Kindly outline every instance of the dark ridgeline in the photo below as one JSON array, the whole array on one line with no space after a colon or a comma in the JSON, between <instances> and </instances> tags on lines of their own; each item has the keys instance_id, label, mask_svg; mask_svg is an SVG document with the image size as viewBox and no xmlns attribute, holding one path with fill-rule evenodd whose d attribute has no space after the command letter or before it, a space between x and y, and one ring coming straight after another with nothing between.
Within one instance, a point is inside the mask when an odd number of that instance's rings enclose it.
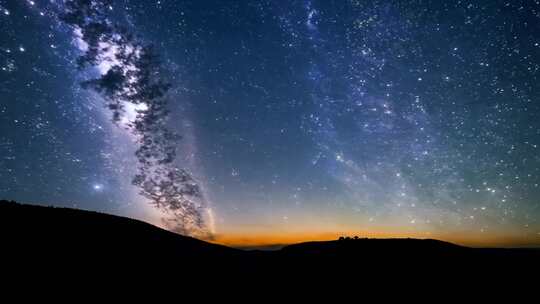
<instances>
[{"instance_id":1,"label":"dark ridgeline","mask_svg":"<svg viewBox=\"0 0 540 304\"><path fill-rule=\"evenodd\" d=\"M28 205L7 201L0 201L0 241L2 245L1 258L17 271L66 271L75 275L82 275L85 271L104 272L121 269L135 271L149 270L157 273L182 275L214 273L268 277L273 275L293 277L300 277L333 273L346 275L365 276L390 272L400 277L426 272L435 275L445 275L449 273L466 273L473 276L480 275L486 271L523 271L538 268L540 261L540 249L478 249L465 247L437 240L341 238L335 241L312 242L290 245L275 251L241 250L213 244L167 231L138 220L83 210Z\"/></svg>"}]
</instances>

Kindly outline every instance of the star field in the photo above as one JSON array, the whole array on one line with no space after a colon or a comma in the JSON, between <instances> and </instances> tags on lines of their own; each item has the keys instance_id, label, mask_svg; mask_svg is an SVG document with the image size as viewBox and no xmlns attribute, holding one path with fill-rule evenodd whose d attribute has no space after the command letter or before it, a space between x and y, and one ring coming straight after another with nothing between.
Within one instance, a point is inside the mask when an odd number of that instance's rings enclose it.
<instances>
[{"instance_id":1,"label":"star field","mask_svg":"<svg viewBox=\"0 0 540 304\"><path fill-rule=\"evenodd\" d=\"M183 138L165 143L177 150L171 165L152 165L147 172L183 170L202 193L195 203L210 239L231 244L281 242L334 237L345 234L439 238L471 245L540 245L540 2L536 1L315 1L153 1L117 0L103 6L103 18L110 24L119 24L136 39L135 45L153 45L161 69L153 75L171 84L165 98L168 111L163 127ZM117 123L109 107L110 96L80 84L104 75L120 62L114 53L124 45L109 44L99 61L81 70L77 63L89 44L80 30L60 18L70 7L63 1L1 1L0 13L0 198L89 209L136 217L168 228L166 217L179 215L170 207L156 208L144 194L145 188L131 181L140 173L141 159L136 157L142 135L129 126L147 109L148 102L126 103ZM123 73L133 68L123 64Z\"/></svg>"}]
</instances>

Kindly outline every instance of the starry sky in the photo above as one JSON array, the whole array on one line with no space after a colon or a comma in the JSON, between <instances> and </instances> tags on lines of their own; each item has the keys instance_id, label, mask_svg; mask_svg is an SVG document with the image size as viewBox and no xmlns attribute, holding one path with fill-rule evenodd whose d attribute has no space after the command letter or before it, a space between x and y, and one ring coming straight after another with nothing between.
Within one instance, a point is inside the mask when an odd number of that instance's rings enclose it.
<instances>
[{"instance_id":1,"label":"starry sky","mask_svg":"<svg viewBox=\"0 0 540 304\"><path fill-rule=\"evenodd\" d=\"M540 246L540 1L437 1L433 0L371 1L350 0L246 1L101 0L85 1L102 9L97 19L119 26L137 39L126 48L136 55L125 63L114 57L122 42L101 41L108 46L98 61L81 69L76 62L87 51L89 41L80 28L61 17L69 10L67 0L0 0L0 198L39 204L82 208L138 218L168 228L172 216L181 221L177 210L193 205L205 234L190 230L184 233L231 245L255 245L335 238L340 235L437 238L473 246ZM178 203L156 207L133 180L141 171L141 159L135 156L145 132L131 128L131 123L144 120L154 99L125 103L119 120L115 122L105 93L81 84L102 77L118 65L126 74L142 59L134 45L151 45L159 58L157 76L170 85L164 98L168 111L160 126L182 137L163 144L177 149L173 161L149 167L185 173L184 185L195 187L200 193L195 200L187 195L166 198Z\"/></svg>"}]
</instances>

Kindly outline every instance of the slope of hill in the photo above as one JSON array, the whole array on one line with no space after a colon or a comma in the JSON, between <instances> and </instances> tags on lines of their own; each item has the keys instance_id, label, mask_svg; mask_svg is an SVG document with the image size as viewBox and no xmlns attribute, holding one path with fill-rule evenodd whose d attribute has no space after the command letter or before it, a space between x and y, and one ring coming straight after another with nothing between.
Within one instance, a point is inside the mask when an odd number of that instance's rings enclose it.
<instances>
[{"instance_id":1,"label":"slope of hill","mask_svg":"<svg viewBox=\"0 0 540 304\"><path fill-rule=\"evenodd\" d=\"M346 272L357 273L379 272L384 269L395 272L402 270L451 271L463 271L489 269L530 269L540 264L540 249L474 249L436 240L402 239L359 239L313 242L290 245L275 251L250 251L235 249L176 234L137 220L94 212L73 209L47 207L19 204L14 202L0 201L0 241L2 245L1 258L11 262L12 266L29 269L46 267L50 270L67 269L108 269L121 267L141 269L160 269L172 273L179 271L184 274L206 271L223 270L227 273L267 275L286 273L306 276L312 273Z\"/></svg>"},{"instance_id":2,"label":"slope of hill","mask_svg":"<svg viewBox=\"0 0 540 304\"><path fill-rule=\"evenodd\" d=\"M6 255L21 256L29 255L57 260L68 260L83 257L113 261L140 258L148 259L185 258L231 257L243 252L239 250L206 242L193 238L179 235L138 220L95 212L65 208L48 207L22 204L6 201L0 201L0 235L1 241L5 246L2 254Z\"/></svg>"}]
</instances>

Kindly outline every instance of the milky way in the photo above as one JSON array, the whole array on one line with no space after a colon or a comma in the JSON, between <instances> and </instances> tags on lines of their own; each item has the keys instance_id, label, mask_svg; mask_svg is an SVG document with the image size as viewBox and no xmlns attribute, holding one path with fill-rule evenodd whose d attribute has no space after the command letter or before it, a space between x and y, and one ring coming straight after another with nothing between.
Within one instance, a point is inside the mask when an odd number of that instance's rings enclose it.
<instances>
[{"instance_id":1,"label":"milky way","mask_svg":"<svg viewBox=\"0 0 540 304\"><path fill-rule=\"evenodd\" d=\"M109 13L113 10L112 1L98 1L74 0L66 2L66 6L60 14L60 19L72 27L77 36L79 48L84 53L77 58L79 68L83 69L88 66L98 67L99 73L97 77L86 80L82 83L83 87L92 89L100 93L105 99L106 106L112 113L112 120L116 125L124 127L134 135L137 146L135 153L138 163L138 170L131 182L141 189L139 193L153 205L171 215L172 229L180 233L197 235L205 229L203 214L205 206L202 191L190 172L177 166L176 161L178 141L181 137L169 129L169 91L172 85L165 80L159 57L152 46L143 43L126 27L110 21ZM98 185L94 185L95 191L102 188Z\"/></svg>"},{"instance_id":2,"label":"milky way","mask_svg":"<svg viewBox=\"0 0 540 304\"><path fill-rule=\"evenodd\" d=\"M80 24L68 24L59 17L69 9L63 1L0 1L0 93L0 197L36 203L70 206L128 215L163 224L185 234L201 228L223 242L253 242L249 238L333 237L342 234L437 237L469 244L540 244L540 159L537 152L540 144L540 4L536 1L267 1L151 1L121 0L102 6L102 15L110 25L117 24L136 39L116 45L118 37L103 41L100 59L79 70L77 61L91 43L82 33ZM147 102L123 102L115 122L110 106L115 97L95 85L80 86L87 80L103 77L120 62L110 54L131 43L126 53L135 53L136 46L152 46L160 62L149 75L166 83L166 119L159 125L182 139L160 133L159 152L168 147L177 150L170 167L154 160L148 168L136 153L145 134L132 127L144 118ZM151 208L163 193L144 186L144 180L131 184L142 170L157 181L156 172L182 172L200 194L185 201L191 215L187 220L170 208ZM128 59L121 66L123 76L131 70ZM132 86L127 78L122 90Z\"/></svg>"}]
</instances>

